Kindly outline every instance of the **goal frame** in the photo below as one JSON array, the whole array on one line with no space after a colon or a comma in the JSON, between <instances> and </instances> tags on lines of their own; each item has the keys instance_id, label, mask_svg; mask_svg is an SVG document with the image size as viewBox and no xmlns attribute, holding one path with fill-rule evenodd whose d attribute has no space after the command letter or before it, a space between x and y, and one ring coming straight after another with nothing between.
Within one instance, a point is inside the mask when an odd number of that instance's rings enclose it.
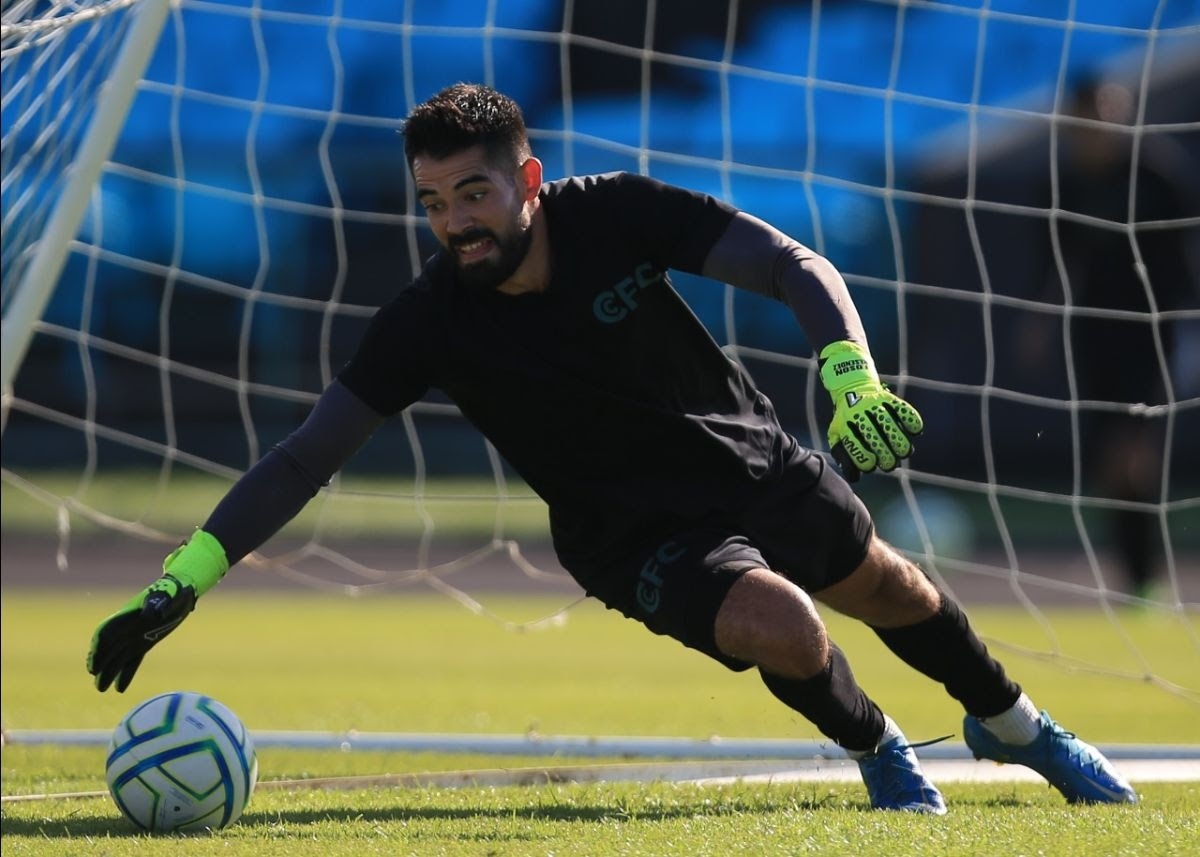
<instances>
[{"instance_id":1,"label":"goal frame","mask_svg":"<svg viewBox=\"0 0 1200 857\"><path fill-rule=\"evenodd\" d=\"M23 273L2 321L2 359L0 363L0 387L7 396L30 341L34 326L42 316L61 275L71 242L78 232L90 197L96 186L105 161L110 157L127 116L138 86L160 37L172 0L133 0L132 4L106 4L109 8L102 13L116 12L129 7L135 18L128 31L105 84L99 91L91 121L65 179L62 192L37 242L33 257ZM90 7L75 14L82 15L95 8Z\"/></svg>"}]
</instances>

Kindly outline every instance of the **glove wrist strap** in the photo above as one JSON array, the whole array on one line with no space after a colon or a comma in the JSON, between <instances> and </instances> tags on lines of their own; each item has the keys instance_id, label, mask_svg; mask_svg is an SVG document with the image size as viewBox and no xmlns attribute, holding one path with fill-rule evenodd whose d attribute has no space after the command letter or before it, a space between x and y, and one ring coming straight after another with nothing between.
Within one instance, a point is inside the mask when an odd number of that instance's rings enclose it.
<instances>
[{"instance_id":1,"label":"glove wrist strap","mask_svg":"<svg viewBox=\"0 0 1200 857\"><path fill-rule=\"evenodd\" d=\"M188 541L166 557L163 564L163 571L177 580L183 585L192 587L198 598L212 588L223 577L229 566L223 546L215 537L201 529L197 529Z\"/></svg>"},{"instance_id":2,"label":"glove wrist strap","mask_svg":"<svg viewBox=\"0 0 1200 857\"><path fill-rule=\"evenodd\" d=\"M837 341L825 346L820 353L819 360L820 374L823 385L836 402L839 393L847 389L881 385L877 370L870 354L865 347L851 341Z\"/></svg>"}]
</instances>

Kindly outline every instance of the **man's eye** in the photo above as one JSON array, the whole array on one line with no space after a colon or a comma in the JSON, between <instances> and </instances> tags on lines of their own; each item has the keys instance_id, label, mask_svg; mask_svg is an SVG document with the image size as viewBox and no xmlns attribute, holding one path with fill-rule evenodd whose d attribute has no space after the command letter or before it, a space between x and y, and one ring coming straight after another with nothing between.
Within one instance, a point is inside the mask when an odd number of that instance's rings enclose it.
<instances>
[{"instance_id":1,"label":"man's eye","mask_svg":"<svg viewBox=\"0 0 1200 857\"><path fill-rule=\"evenodd\" d=\"M436 213L442 211L445 207L444 203L438 202L429 202L424 205L425 211L428 213Z\"/></svg>"}]
</instances>

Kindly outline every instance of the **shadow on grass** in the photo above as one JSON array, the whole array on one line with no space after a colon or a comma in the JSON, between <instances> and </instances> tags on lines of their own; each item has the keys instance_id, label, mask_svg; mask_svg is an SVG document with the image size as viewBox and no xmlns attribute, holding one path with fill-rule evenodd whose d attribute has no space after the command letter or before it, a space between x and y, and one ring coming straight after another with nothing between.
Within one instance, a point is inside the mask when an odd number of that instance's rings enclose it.
<instances>
[{"instance_id":1,"label":"shadow on grass","mask_svg":"<svg viewBox=\"0 0 1200 857\"><path fill-rule=\"evenodd\" d=\"M767 815L777 813L829 809L857 811L872 811L865 801L849 803L835 796L807 797L793 794L785 798L769 799L674 802L668 805L629 806L619 801L604 803L539 804L522 807L489 807L401 806L385 808L336 807L284 810L247 811L236 824L224 831L183 834L147 834L121 818L22 818L6 813L3 822L3 836L55 839L128 839L146 837L204 838L234 834L240 829L253 836L256 830L335 824L365 824L413 821L448 822L479 820L546 822L572 824L600 824L631 821L658 822L702 816Z\"/></svg>"}]
</instances>

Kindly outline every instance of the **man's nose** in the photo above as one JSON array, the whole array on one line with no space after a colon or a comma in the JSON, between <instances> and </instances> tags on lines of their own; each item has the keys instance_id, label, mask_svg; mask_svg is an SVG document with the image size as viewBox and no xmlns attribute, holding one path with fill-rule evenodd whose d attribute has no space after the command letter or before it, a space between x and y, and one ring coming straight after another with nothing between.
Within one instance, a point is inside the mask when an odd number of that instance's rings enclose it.
<instances>
[{"instance_id":1,"label":"man's nose","mask_svg":"<svg viewBox=\"0 0 1200 857\"><path fill-rule=\"evenodd\" d=\"M454 235L459 235L474 227L475 223L474 219L470 213L464 206L452 206L449 211L447 222L447 228L450 233Z\"/></svg>"}]
</instances>

